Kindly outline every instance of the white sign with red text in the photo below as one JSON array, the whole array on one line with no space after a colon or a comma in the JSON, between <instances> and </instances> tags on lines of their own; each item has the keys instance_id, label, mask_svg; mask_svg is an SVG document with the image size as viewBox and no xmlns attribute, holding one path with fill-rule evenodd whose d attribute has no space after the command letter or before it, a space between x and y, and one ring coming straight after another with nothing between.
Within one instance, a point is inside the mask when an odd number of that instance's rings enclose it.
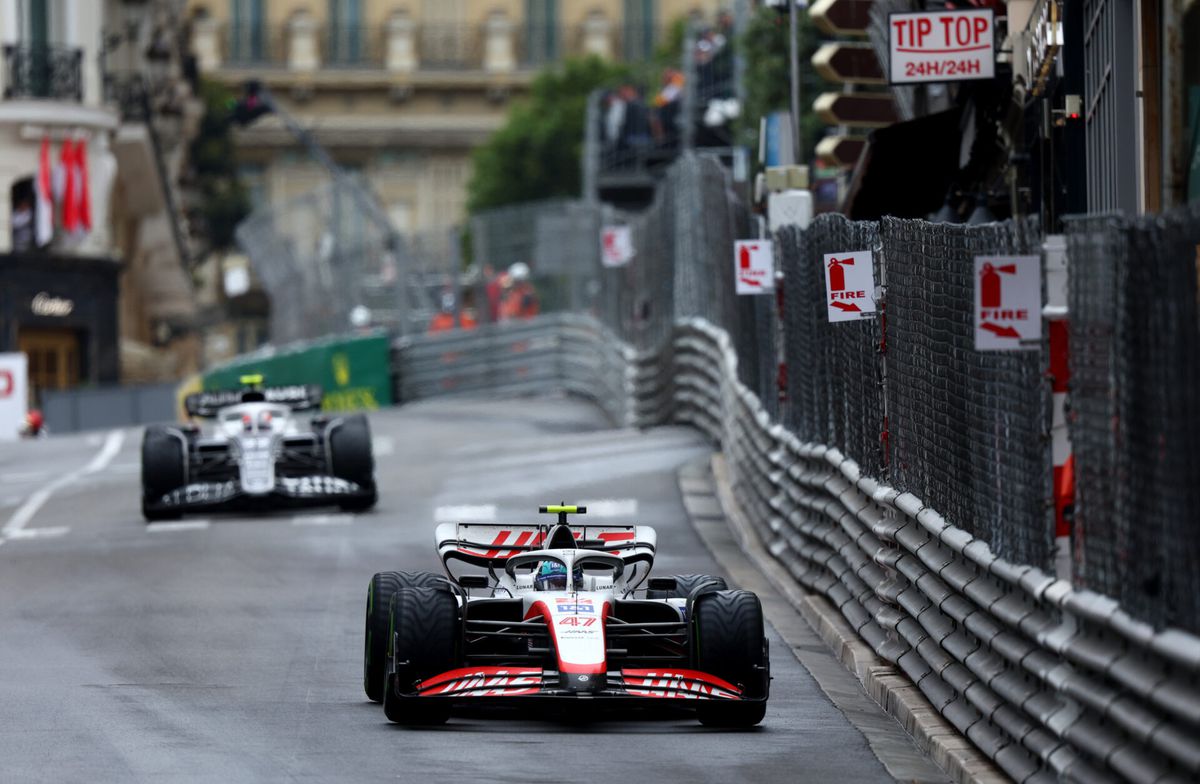
<instances>
[{"instance_id":1,"label":"white sign with red text","mask_svg":"<svg viewBox=\"0 0 1200 784\"><path fill-rule=\"evenodd\" d=\"M1041 262L1038 256L981 256L975 258L975 292L974 301L975 349L979 351L1014 350L1035 350L1041 345L1042 308L1041 301Z\"/></svg>"},{"instance_id":2,"label":"white sign with red text","mask_svg":"<svg viewBox=\"0 0 1200 784\"><path fill-rule=\"evenodd\" d=\"M995 73L994 14L991 9L904 13L889 14L890 83L895 84L955 81L993 78Z\"/></svg>"},{"instance_id":3,"label":"white sign with red text","mask_svg":"<svg viewBox=\"0 0 1200 784\"><path fill-rule=\"evenodd\" d=\"M737 240L735 244L734 263L736 294L744 295L768 294L774 292L774 262L773 243L769 240Z\"/></svg>"},{"instance_id":4,"label":"white sign with red text","mask_svg":"<svg viewBox=\"0 0 1200 784\"><path fill-rule=\"evenodd\" d=\"M852 252L825 254L824 258L828 320L832 323L856 320L874 315L876 311L872 251L857 251Z\"/></svg>"},{"instance_id":5,"label":"white sign with red text","mask_svg":"<svg viewBox=\"0 0 1200 784\"><path fill-rule=\"evenodd\" d=\"M23 353L0 353L0 441L17 440L24 425L26 412L28 390L27 381L27 356Z\"/></svg>"},{"instance_id":6,"label":"white sign with red text","mask_svg":"<svg viewBox=\"0 0 1200 784\"><path fill-rule=\"evenodd\" d=\"M624 225L603 226L602 233L602 265L611 268L625 266L632 259L634 252L632 237L632 227Z\"/></svg>"}]
</instances>

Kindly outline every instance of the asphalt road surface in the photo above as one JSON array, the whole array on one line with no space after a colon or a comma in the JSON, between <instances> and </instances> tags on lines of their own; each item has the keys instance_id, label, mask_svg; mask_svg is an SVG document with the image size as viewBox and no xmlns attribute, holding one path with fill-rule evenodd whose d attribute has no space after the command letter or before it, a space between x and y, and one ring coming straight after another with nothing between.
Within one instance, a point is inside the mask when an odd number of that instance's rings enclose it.
<instances>
[{"instance_id":1,"label":"asphalt road surface","mask_svg":"<svg viewBox=\"0 0 1200 784\"><path fill-rule=\"evenodd\" d=\"M566 400L434 401L372 415L382 500L375 511L358 517L321 509L259 517L208 515L147 527L138 507L140 431L131 429L0 445L0 781L434 781L871 782L892 780L865 740L772 631L772 694L764 726L750 731L706 730L690 719L601 721L582 725L475 715L454 719L444 727L416 730L392 726L361 691L363 610L368 579L379 569L438 569L433 546L434 520L462 518L532 521L539 503L587 501L600 519L651 524L660 532L656 573L722 573L687 521L677 483L678 467L710 451L694 431L668 427L645 433L608 430L599 414L587 405Z\"/></svg>"}]
</instances>

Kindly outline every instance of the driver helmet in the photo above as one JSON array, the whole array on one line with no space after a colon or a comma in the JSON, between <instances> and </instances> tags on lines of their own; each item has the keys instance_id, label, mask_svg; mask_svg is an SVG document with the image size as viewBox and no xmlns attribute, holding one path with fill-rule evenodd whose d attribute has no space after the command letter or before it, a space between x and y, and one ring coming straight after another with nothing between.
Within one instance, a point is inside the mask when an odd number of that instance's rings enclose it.
<instances>
[{"instance_id":1,"label":"driver helmet","mask_svg":"<svg viewBox=\"0 0 1200 784\"><path fill-rule=\"evenodd\" d=\"M514 283L519 283L528 280L530 276L530 267L523 262L516 262L510 266L508 272Z\"/></svg>"},{"instance_id":2,"label":"driver helmet","mask_svg":"<svg viewBox=\"0 0 1200 784\"><path fill-rule=\"evenodd\" d=\"M546 560L540 564L534 582L536 590L543 591L565 591L567 587L567 571L565 565L557 561ZM576 587L580 584L582 576L582 567L577 565L574 570L575 581Z\"/></svg>"}]
</instances>

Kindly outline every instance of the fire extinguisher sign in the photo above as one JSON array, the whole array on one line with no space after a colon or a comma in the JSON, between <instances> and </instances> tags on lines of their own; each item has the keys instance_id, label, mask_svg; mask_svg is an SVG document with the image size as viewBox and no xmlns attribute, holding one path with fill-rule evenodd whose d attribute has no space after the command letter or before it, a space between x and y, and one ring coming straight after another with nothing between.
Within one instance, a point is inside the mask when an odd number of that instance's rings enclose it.
<instances>
[{"instance_id":1,"label":"fire extinguisher sign","mask_svg":"<svg viewBox=\"0 0 1200 784\"><path fill-rule=\"evenodd\" d=\"M975 347L976 351L1035 350L1041 345L1041 262L1038 256L983 256L975 258L974 272L975 276L974 321Z\"/></svg>"},{"instance_id":2,"label":"fire extinguisher sign","mask_svg":"<svg viewBox=\"0 0 1200 784\"><path fill-rule=\"evenodd\" d=\"M735 290L738 295L754 295L769 294L774 291L774 263L773 244L771 240L739 240L735 242L734 253Z\"/></svg>"},{"instance_id":3,"label":"fire extinguisher sign","mask_svg":"<svg viewBox=\"0 0 1200 784\"><path fill-rule=\"evenodd\" d=\"M871 250L840 253L824 254L824 260L828 322L832 323L857 320L873 316L876 311L873 259Z\"/></svg>"}]
</instances>

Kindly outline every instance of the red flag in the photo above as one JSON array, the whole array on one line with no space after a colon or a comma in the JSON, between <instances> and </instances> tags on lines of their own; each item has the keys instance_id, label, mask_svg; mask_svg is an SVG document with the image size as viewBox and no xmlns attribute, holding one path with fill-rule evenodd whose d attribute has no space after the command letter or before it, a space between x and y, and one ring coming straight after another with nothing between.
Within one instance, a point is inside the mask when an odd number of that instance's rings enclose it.
<instances>
[{"instance_id":1,"label":"red flag","mask_svg":"<svg viewBox=\"0 0 1200 784\"><path fill-rule=\"evenodd\" d=\"M78 170L77 191L80 229L85 232L91 231L92 225L90 210L90 194L88 180L88 171L86 149L86 142L83 138L76 142L75 149L75 162Z\"/></svg>"},{"instance_id":2,"label":"red flag","mask_svg":"<svg viewBox=\"0 0 1200 784\"><path fill-rule=\"evenodd\" d=\"M62 201L62 225L66 232L75 232L79 227L80 218L78 208L77 183L76 168L74 164L74 146L69 138L63 142L60 161L63 170L64 186Z\"/></svg>"},{"instance_id":3,"label":"red flag","mask_svg":"<svg viewBox=\"0 0 1200 784\"><path fill-rule=\"evenodd\" d=\"M44 247L52 240L54 220L53 211L50 153L50 140L44 136L40 152L38 174L36 184L35 242L38 247Z\"/></svg>"}]
</instances>

